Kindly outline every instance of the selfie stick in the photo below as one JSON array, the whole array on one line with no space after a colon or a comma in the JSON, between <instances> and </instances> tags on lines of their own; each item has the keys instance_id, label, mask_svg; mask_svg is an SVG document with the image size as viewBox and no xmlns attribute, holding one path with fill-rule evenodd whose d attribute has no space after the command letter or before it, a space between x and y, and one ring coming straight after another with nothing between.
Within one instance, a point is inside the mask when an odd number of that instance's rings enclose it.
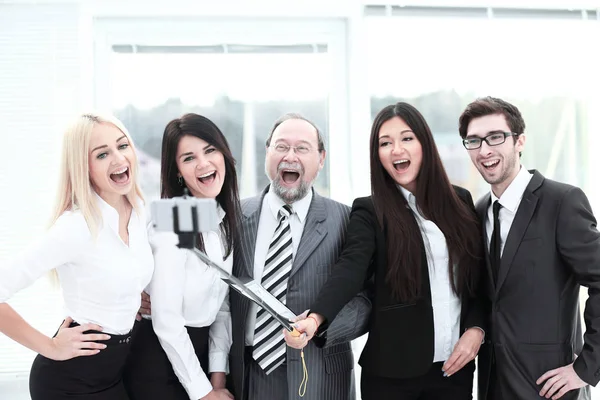
<instances>
[{"instance_id":1,"label":"selfie stick","mask_svg":"<svg viewBox=\"0 0 600 400\"><path fill-rule=\"evenodd\" d=\"M191 206L192 222L192 232L180 231L178 205L172 207L173 217L173 231L178 235L179 241L178 247L191 250L202 262L217 269L225 282L243 295L249 298L270 313L283 327L289 331L291 335L296 337L300 336L300 332L295 329L287 320L275 312L270 312L270 307L267 306L261 298L251 291L247 289L244 283L236 277L224 270L222 266L213 261L204 253L197 248L195 238L200 234L197 219L197 206Z\"/></svg>"}]
</instances>

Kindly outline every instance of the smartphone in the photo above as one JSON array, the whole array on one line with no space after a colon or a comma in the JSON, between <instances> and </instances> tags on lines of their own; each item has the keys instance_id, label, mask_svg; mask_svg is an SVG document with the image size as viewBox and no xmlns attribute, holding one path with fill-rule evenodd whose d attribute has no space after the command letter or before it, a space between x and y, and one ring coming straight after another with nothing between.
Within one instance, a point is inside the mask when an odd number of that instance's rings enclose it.
<instances>
[{"instance_id":1,"label":"smartphone","mask_svg":"<svg viewBox=\"0 0 600 400\"><path fill-rule=\"evenodd\" d=\"M190 196L184 196L152 201L151 206L151 216L154 228L158 231L174 232L179 233L198 233L214 231L218 230L217 202L213 199L203 199ZM193 215L195 215L197 229L194 229L194 224ZM177 219L178 226L174 225Z\"/></svg>"}]
</instances>

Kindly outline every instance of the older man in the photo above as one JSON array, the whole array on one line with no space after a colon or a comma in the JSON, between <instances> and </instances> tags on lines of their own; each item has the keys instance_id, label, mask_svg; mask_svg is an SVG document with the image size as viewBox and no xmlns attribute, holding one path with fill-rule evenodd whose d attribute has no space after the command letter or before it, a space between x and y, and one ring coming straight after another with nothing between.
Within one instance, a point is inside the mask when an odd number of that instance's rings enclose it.
<instances>
[{"instance_id":1,"label":"older man","mask_svg":"<svg viewBox=\"0 0 600 400\"><path fill-rule=\"evenodd\" d=\"M266 143L266 171L271 183L260 195L242 202L243 216L240 247L234 252L234 274L239 277L250 277L261 282L262 286L276 296L298 315L307 309L317 296L340 252L344 241L350 207L320 196L313 188L313 184L324 164L326 153L321 133L313 123L298 114L287 114L276 122ZM281 326L264 311L243 297L231 291L231 309L233 325L233 344L230 355L230 366L236 399L253 400L275 400L296 399L303 376L303 370L300 351L286 347ZM304 350L309 379L304 400L351 400L355 398L353 371L354 361L349 341L364 332L371 304L362 294L348 304L328 329L327 345L322 349L311 343Z\"/></svg>"}]
</instances>

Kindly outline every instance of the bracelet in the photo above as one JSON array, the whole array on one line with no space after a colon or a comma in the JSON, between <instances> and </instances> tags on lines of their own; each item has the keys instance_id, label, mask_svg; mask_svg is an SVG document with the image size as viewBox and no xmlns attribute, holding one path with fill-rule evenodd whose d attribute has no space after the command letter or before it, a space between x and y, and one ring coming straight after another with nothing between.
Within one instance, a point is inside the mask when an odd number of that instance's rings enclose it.
<instances>
[{"instance_id":1,"label":"bracelet","mask_svg":"<svg viewBox=\"0 0 600 400\"><path fill-rule=\"evenodd\" d=\"M316 328L315 331L318 330L318 329L320 325L319 321L312 315L308 315L307 318L308 320L308 318L312 319L315 323L316 324Z\"/></svg>"}]
</instances>

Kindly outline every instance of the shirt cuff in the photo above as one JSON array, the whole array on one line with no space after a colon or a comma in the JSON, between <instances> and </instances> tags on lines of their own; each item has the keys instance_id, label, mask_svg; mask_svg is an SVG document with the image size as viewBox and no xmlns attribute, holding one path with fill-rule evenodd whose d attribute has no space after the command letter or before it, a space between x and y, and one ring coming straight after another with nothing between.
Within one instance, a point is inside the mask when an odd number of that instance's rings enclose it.
<instances>
[{"instance_id":1,"label":"shirt cuff","mask_svg":"<svg viewBox=\"0 0 600 400\"><path fill-rule=\"evenodd\" d=\"M228 352L220 352L209 352L209 373L218 372L224 372L229 375L229 367Z\"/></svg>"}]
</instances>

